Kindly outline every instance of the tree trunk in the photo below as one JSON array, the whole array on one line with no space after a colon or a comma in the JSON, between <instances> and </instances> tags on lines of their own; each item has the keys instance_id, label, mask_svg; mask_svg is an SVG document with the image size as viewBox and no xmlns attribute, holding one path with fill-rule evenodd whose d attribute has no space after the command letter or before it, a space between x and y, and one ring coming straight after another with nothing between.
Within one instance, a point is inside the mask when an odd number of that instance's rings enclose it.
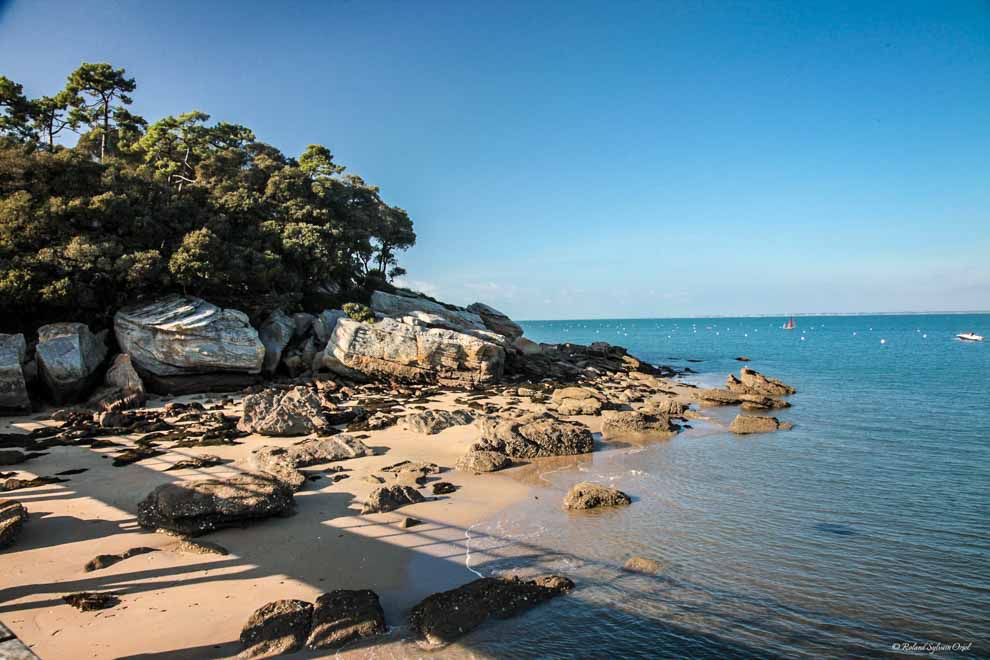
<instances>
[{"instance_id":1,"label":"tree trunk","mask_svg":"<svg viewBox=\"0 0 990 660\"><path fill-rule=\"evenodd\" d=\"M103 131L101 137L101 144L100 161L103 162L105 157L107 138L109 127L109 100L105 100L103 110Z\"/></svg>"}]
</instances>

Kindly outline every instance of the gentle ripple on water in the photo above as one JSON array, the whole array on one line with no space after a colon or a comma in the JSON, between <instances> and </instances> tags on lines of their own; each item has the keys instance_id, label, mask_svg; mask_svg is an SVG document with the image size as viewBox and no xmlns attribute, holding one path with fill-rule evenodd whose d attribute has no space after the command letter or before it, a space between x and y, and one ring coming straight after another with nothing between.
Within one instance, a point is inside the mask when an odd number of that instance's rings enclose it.
<instances>
[{"instance_id":1,"label":"gentle ripple on water","mask_svg":"<svg viewBox=\"0 0 990 660\"><path fill-rule=\"evenodd\" d=\"M700 371L694 381L711 387L739 368L735 355L751 356L751 366L798 386L793 406L779 415L797 424L791 432L739 438L702 424L670 441L637 448L608 448L570 468L556 464L542 476L548 492L476 528L472 544L478 573L558 571L573 576L580 586L572 596L554 601L521 618L476 631L464 643L474 654L516 657L874 657L891 654L895 641L973 642L968 658L989 656L990 606L990 345L966 345L951 339L957 331L990 329L990 315L799 318L797 333L779 331L783 319L712 319L525 322L526 335L538 341L612 341L655 363L671 362ZM607 482L633 495L633 506L613 511L565 514L558 505L568 485L585 478ZM621 571L627 557L639 554L662 561L666 570L655 578ZM714 411L729 420L736 410Z\"/></svg>"}]
</instances>

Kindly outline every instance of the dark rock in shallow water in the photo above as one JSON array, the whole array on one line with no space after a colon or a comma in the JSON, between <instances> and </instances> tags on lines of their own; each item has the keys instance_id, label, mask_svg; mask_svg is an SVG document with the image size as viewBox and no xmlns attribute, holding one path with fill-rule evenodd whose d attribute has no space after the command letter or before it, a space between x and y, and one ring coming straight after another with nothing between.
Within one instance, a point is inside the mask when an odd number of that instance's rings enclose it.
<instances>
[{"instance_id":1,"label":"dark rock in shallow water","mask_svg":"<svg viewBox=\"0 0 990 660\"><path fill-rule=\"evenodd\" d=\"M425 497L417 490L409 485L396 485L378 487L370 494L362 509L361 514L379 513L390 511L407 505L425 501Z\"/></svg>"},{"instance_id":2,"label":"dark rock in shallow water","mask_svg":"<svg viewBox=\"0 0 990 660\"><path fill-rule=\"evenodd\" d=\"M383 610L380 604L378 595L370 590L336 590L319 596L315 604L312 619L312 628L307 641L307 646L312 649L322 649L337 648L355 639L366 638L387 632Z\"/></svg>"},{"instance_id":3,"label":"dark rock in shallow water","mask_svg":"<svg viewBox=\"0 0 990 660\"><path fill-rule=\"evenodd\" d=\"M144 547L136 547L128 550L120 554L107 554L99 555L87 563L84 568L85 572L90 572L103 569L132 557L158 551L154 548Z\"/></svg>"},{"instance_id":4,"label":"dark rock in shallow water","mask_svg":"<svg viewBox=\"0 0 990 660\"><path fill-rule=\"evenodd\" d=\"M13 544L20 532L23 525L28 519L28 513L26 508L19 502L12 500L0 500L0 549L4 548Z\"/></svg>"},{"instance_id":5,"label":"dark rock in shallow water","mask_svg":"<svg viewBox=\"0 0 990 660\"><path fill-rule=\"evenodd\" d=\"M160 529L195 536L226 527L238 526L274 516L283 516L292 512L294 505L293 491L282 481L272 476L246 473L229 479L210 479L198 481L165 484L157 488L138 504L138 522L143 528Z\"/></svg>"},{"instance_id":6,"label":"dark rock in shallow water","mask_svg":"<svg viewBox=\"0 0 990 660\"><path fill-rule=\"evenodd\" d=\"M586 509L627 505L631 503L631 498L619 490L591 482L582 482L573 486L564 498L563 506L567 509Z\"/></svg>"},{"instance_id":7,"label":"dark rock in shallow water","mask_svg":"<svg viewBox=\"0 0 990 660\"><path fill-rule=\"evenodd\" d=\"M120 603L120 599L116 594L108 592L95 593L93 592L80 592L62 596L63 600L70 605L82 611L91 611L112 608Z\"/></svg>"},{"instance_id":8,"label":"dark rock in shallow water","mask_svg":"<svg viewBox=\"0 0 990 660\"><path fill-rule=\"evenodd\" d=\"M574 583L563 576L544 576L526 582L517 578L482 578L452 590L431 595L413 608L409 618L410 627L417 635L433 644L444 644L454 641L483 623L490 618L501 619L509 618L573 589Z\"/></svg>"},{"instance_id":9,"label":"dark rock in shallow water","mask_svg":"<svg viewBox=\"0 0 990 660\"><path fill-rule=\"evenodd\" d=\"M302 649L310 632L313 610L313 605L302 600L279 600L267 604L257 610L252 614L240 635L240 641L243 649L239 657L250 658L274 656L293 652Z\"/></svg>"}]
</instances>

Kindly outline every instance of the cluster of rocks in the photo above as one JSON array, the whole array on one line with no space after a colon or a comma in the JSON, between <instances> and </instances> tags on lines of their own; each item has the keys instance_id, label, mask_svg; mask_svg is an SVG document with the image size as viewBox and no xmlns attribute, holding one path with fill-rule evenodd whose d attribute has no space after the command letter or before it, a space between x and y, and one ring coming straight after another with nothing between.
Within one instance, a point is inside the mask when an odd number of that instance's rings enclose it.
<instances>
[{"instance_id":1,"label":"cluster of rocks","mask_svg":"<svg viewBox=\"0 0 990 660\"><path fill-rule=\"evenodd\" d=\"M480 441L472 445L465 456L458 461L457 468L465 471L482 472L496 471L511 464L512 459L530 459L540 457L572 455L590 453L594 446L593 435L587 427L579 423L561 419L550 413L533 413L519 417L506 417L486 416L478 420L481 436Z\"/></svg>"},{"instance_id":2,"label":"cluster of rocks","mask_svg":"<svg viewBox=\"0 0 990 660\"><path fill-rule=\"evenodd\" d=\"M702 389L695 392L695 398L702 407L738 405L744 410L759 412L789 408L791 404L780 397L788 396L796 393L796 389L774 378L768 377L750 368L742 367L739 377L729 374L725 388ZM759 433L790 429L792 425L786 422L781 422L774 417L738 415L728 429L737 434Z\"/></svg>"}]
</instances>

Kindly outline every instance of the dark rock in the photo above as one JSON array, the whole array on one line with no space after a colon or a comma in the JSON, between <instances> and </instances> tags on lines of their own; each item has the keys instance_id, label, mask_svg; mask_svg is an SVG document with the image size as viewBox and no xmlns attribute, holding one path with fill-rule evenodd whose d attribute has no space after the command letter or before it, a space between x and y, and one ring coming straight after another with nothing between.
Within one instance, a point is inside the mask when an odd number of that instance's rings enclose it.
<instances>
[{"instance_id":1,"label":"dark rock","mask_svg":"<svg viewBox=\"0 0 990 660\"><path fill-rule=\"evenodd\" d=\"M79 592L62 596L63 600L70 605L82 611L88 611L101 610L111 608L119 604L120 600L116 594L109 592Z\"/></svg>"},{"instance_id":2,"label":"dark rock","mask_svg":"<svg viewBox=\"0 0 990 660\"><path fill-rule=\"evenodd\" d=\"M44 476L28 479L10 478L5 480L0 486L0 491L11 491L38 487L46 485L66 482L70 480L56 477L49 477Z\"/></svg>"},{"instance_id":3,"label":"dark rock","mask_svg":"<svg viewBox=\"0 0 990 660\"><path fill-rule=\"evenodd\" d=\"M458 489L453 483L441 481L436 483L432 484L432 492L434 495L449 494L454 492Z\"/></svg>"},{"instance_id":4,"label":"dark rock","mask_svg":"<svg viewBox=\"0 0 990 660\"><path fill-rule=\"evenodd\" d=\"M404 529L406 529L423 524L423 521L410 517L406 517L399 525Z\"/></svg>"},{"instance_id":5,"label":"dark rock","mask_svg":"<svg viewBox=\"0 0 990 660\"><path fill-rule=\"evenodd\" d=\"M563 505L565 509L579 510L603 507L609 507L627 505L631 503L631 498L619 490L599 484L588 482L582 482L573 486L564 498Z\"/></svg>"},{"instance_id":6,"label":"dark rock","mask_svg":"<svg viewBox=\"0 0 990 660\"><path fill-rule=\"evenodd\" d=\"M0 466L7 466L16 465L37 457L46 455L42 453L26 453L15 450L0 450Z\"/></svg>"},{"instance_id":7,"label":"dark rock","mask_svg":"<svg viewBox=\"0 0 990 660\"><path fill-rule=\"evenodd\" d=\"M151 447L141 447L139 446L122 452L114 456L112 463L113 467L121 467L129 465L139 461L163 455L167 452Z\"/></svg>"},{"instance_id":8,"label":"dark rock","mask_svg":"<svg viewBox=\"0 0 990 660\"><path fill-rule=\"evenodd\" d=\"M154 548L144 547L136 547L128 550L120 554L105 554L99 555L87 563L84 568L85 573L103 569L132 557L158 551Z\"/></svg>"},{"instance_id":9,"label":"dark rock","mask_svg":"<svg viewBox=\"0 0 990 660\"><path fill-rule=\"evenodd\" d=\"M28 519L28 513L26 508L20 502L12 500L0 500L0 549L7 547L14 543L23 525Z\"/></svg>"},{"instance_id":10,"label":"dark rock","mask_svg":"<svg viewBox=\"0 0 990 660\"><path fill-rule=\"evenodd\" d=\"M482 578L452 590L431 595L414 607L409 616L410 627L420 637L433 644L445 644L453 641L474 629L490 618L501 619L509 618L573 589L574 585L572 581L561 576L544 576L526 582L517 578Z\"/></svg>"},{"instance_id":11,"label":"dark rock","mask_svg":"<svg viewBox=\"0 0 990 660\"><path fill-rule=\"evenodd\" d=\"M372 491L362 509L361 513L366 514L386 512L411 504L425 501L425 497L416 489L406 485L397 484L388 486L382 486Z\"/></svg>"},{"instance_id":12,"label":"dark rock","mask_svg":"<svg viewBox=\"0 0 990 660\"><path fill-rule=\"evenodd\" d=\"M267 374L274 374L281 360L282 354L292 338L296 330L296 321L280 310L275 310L261 325L258 332L259 338L265 349L262 371Z\"/></svg>"},{"instance_id":13,"label":"dark rock","mask_svg":"<svg viewBox=\"0 0 990 660\"><path fill-rule=\"evenodd\" d=\"M168 467L165 471L172 471L188 469L200 469L212 467L219 465L223 463L223 459L214 455L203 455L181 460Z\"/></svg>"},{"instance_id":14,"label":"dark rock","mask_svg":"<svg viewBox=\"0 0 990 660\"><path fill-rule=\"evenodd\" d=\"M240 641L243 649L239 657L250 658L275 656L293 652L302 649L310 632L314 605L300 600L279 600L267 604L254 612L240 633Z\"/></svg>"},{"instance_id":15,"label":"dark rock","mask_svg":"<svg viewBox=\"0 0 990 660\"><path fill-rule=\"evenodd\" d=\"M0 334L0 414L13 413L23 413L31 411L31 403L28 391L28 379L25 374L25 365L27 361L27 345L23 334Z\"/></svg>"},{"instance_id":16,"label":"dark rock","mask_svg":"<svg viewBox=\"0 0 990 660\"><path fill-rule=\"evenodd\" d=\"M273 476L246 473L229 479L209 479L197 481L165 484L157 488L138 504L138 522L144 528L161 529L191 536L197 536L224 527L239 526L273 516L283 516L292 512L294 505L292 489Z\"/></svg>"},{"instance_id":17,"label":"dark rock","mask_svg":"<svg viewBox=\"0 0 990 660\"><path fill-rule=\"evenodd\" d=\"M336 590L320 596L316 601L312 616L312 628L307 641L307 646L312 649L337 648L353 640L371 637L387 632L384 613L376 593L370 590Z\"/></svg>"},{"instance_id":18,"label":"dark rock","mask_svg":"<svg viewBox=\"0 0 990 660\"><path fill-rule=\"evenodd\" d=\"M737 361L742 362L747 362L751 361L749 357L745 356L740 356L734 359Z\"/></svg>"}]
</instances>

